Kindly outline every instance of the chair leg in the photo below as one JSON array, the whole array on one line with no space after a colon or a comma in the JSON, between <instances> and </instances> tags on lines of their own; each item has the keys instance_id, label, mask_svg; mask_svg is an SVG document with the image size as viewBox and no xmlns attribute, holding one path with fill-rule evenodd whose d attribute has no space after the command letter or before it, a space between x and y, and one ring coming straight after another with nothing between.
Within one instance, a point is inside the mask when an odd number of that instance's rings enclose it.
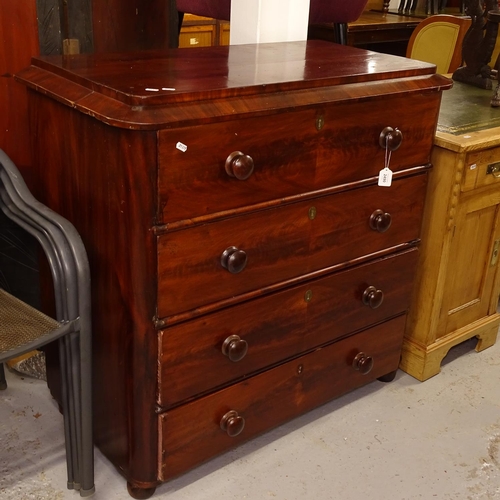
<instances>
[{"instance_id":1,"label":"chair leg","mask_svg":"<svg viewBox=\"0 0 500 500\"><path fill-rule=\"evenodd\" d=\"M71 383L70 396L70 411L71 421L74 428L74 437L76 445L76 459L78 474L78 480L75 489L81 490L82 478L82 433L81 410L81 390L80 357L78 345L78 333L71 333L67 338L67 352L69 363L69 370Z\"/></svg>"},{"instance_id":2,"label":"chair leg","mask_svg":"<svg viewBox=\"0 0 500 500\"><path fill-rule=\"evenodd\" d=\"M62 404L64 423L65 445L66 453L67 475L67 485L68 489L75 489L75 485L78 488L77 455L77 448L75 431L71 416L72 412L70 409L71 376L69 372L67 350L66 346L68 338L64 337L59 340L59 352L61 376Z\"/></svg>"},{"instance_id":3,"label":"chair leg","mask_svg":"<svg viewBox=\"0 0 500 500\"><path fill-rule=\"evenodd\" d=\"M78 349L79 354L80 384L80 396L81 446L81 486L80 495L85 497L91 495L95 492L94 477L94 458L93 437L92 414L92 391L91 387L92 383L91 364L91 347L88 335L86 336L80 334Z\"/></svg>"},{"instance_id":4,"label":"chair leg","mask_svg":"<svg viewBox=\"0 0 500 500\"><path fill-rule=\"evenodd\" d=\"M0 390L4 390L7 389L7 384L5 376L4 367L4 366L1 362L0 365Z\"/></svg>"},{"instance_id":5,"label":"chair leg","mask_svg":"<svg viewBox=\"0 0 500 500\"><path fill-rule=\"evenodd\" d=\"M334 42L344 45L347 45L347 40L348 28L347 23L334 23L333 27L334 37Z\"/></svg>"}]
</instances>

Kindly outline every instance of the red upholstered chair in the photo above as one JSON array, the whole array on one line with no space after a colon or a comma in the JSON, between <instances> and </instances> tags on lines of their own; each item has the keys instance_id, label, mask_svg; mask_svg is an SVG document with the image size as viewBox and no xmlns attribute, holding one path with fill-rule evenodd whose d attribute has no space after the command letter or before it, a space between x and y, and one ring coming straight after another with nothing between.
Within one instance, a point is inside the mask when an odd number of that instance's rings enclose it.
<instances>
[{"instance_id":1,"label":"red upholstered chair","mask_svg":"<svg viewBox=\"0 0 500 500\"><path fill-rule=\"evenodd\" d=\"M310 0L310 5L309 24L333 23L335 27L335 40L339 43L345 44L347 39L347 23L357 20L366 6L367 0ZM177 11L190 13L196 15L223 20L230 20L230 0L177 0Z\"/></svg>"}]
</instances>

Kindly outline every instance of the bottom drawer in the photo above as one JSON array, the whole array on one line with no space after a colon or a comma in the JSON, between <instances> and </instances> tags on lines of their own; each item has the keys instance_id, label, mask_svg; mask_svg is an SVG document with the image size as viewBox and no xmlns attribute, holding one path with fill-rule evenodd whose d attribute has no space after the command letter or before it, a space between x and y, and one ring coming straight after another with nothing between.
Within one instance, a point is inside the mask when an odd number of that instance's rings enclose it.
<instances>
[{"instance_id":1,"label":"bottom drawer","mask_svg":"<svg viewBox=\"0 0 500 500\"><path fill-rule=\"evenodd\" d=\"M404 315L330 345L243 381L220 391L159 415L159 434L160 458L159 481L165 481L182 473L206 460L296 416L397 369L399 362L406 316ZM362 373L368 364L360 352L373 359L373 367L367 375ZM354 367L355 357L362 364L361 371ZM226 421L226 431L221 424L225 416L234 416Z\"/></svg>"}]
</instances>

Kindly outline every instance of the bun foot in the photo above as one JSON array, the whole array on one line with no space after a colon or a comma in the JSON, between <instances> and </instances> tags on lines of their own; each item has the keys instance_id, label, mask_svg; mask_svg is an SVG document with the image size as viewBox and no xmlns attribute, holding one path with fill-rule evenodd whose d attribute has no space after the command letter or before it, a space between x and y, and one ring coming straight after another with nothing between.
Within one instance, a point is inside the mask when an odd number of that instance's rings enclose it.
<instances>
[{"instance_id":1,"label":"bun foot","mask_svg":"<svg viewBox=\"0 0 500 500\"><path fill-rule=\"evenodd\" d=\"M135 499L140 500L144 500L150 498L154 494L156 489L155 487L149 488L145 488L134 485L127 481L127 489L130 496Z\"/></svg>"},{"instance_id":2,"label":"bun foot","mask_svg":"<svg viewBox=\"0 0 500 500\"><path fill-rule=\"evenodd\" d=\"M397 369L385 375L378 378L379 381L384 382L392 382L395 378L398 370Z\"/></svg>"}]
</instances>

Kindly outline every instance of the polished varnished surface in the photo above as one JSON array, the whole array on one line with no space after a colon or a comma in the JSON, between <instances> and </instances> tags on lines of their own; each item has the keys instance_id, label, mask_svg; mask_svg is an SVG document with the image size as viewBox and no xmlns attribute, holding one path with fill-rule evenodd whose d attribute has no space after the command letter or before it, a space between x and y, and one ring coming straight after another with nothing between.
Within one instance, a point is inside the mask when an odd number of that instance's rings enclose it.
<instances>
[{"instance_id":1,"label":"polished varnished surface","mask_svg":"<svg viewBox=\"0 0 500 500\"><path fill-rule=\"evenodd\" d=\"M380 377L390 380L398 366L408 294L412 284L433 137L441 92L451 81L435 74L429 65L320 42L164 52L36 61L18 77L30 87L32 130L42 199L75 223L86 244L92 269L95 355L96 443L125 474L134 495L143 497L158 484L235 445L329 399ZM403 142L390 154L395 178L391 188L377 186L378 171L384 166L386 127ZM147 88L176 88L172 91L143 91Z\"/></svg>"},{"instance_id":2,"label":"polished varnished surface","mask_svg":"<svg viewBox=\"0 0 500 500\"><path fill-rule=\"evenodd\" d=\"M236 301L238 296L271 285L276 289L288 280L301 276L306 280L319 272L331 272L333 267L419 238L426 181L426 175L418 175L407 179L395 181L391 189L390 197L376 185L286 206L241 216L236 219L229 218L219 222L197 226L188 231L177 231L161 236L158 241L158 317L163 318L221 301L229 297ZM247 253L246 267L235 275L220 266L221 254L231 245ZM392 215L392 226L383 233L372 230L369 224L371 214L380 209ZM202 297L192 293L193 286L203 291ZM310 207L314 207L316 215L311 220Z\"/></svg>"},{"instance_id":3,"label":"polished varnished surface","mask_svg":"<svg viewBox=\"0 0 500 500\"><path fill-rule=\"evenodd\" d=\"M433 65L403 58L388 58L383 55L319 41L285 44L264 44L259 46L207 47L193 51L186 49L158 53L59 57L34 59L31 67L16 76L27 85L112 125L127 128L150 128L181 126L232 118L273 113L289 108L343 100L365 99L375 94L386 95L391 92L391 80L397 78L400 85L398 93L402 94L449 87L452 82L434 73Z\"/></svg>"},{"instance_id":4,"label":"polished varnished surface","mask_svg":"<svg viewBox=\"0 0 500 500\"><path fill-rule=\"evenodd\" d=\"M374 363L369 378L380 377L390 372L398 361L401 332L405 322L405 315L393 320L279 366L264 373L178 408L159 415L160 438L164 450L169 450L161 458L159 479L166 480L182 472L182 464L188 462L198 464L217 453L224 451L278 424L317 406L331 399L365 384L368 377L353 366L353 359L363 350L369 353ZM220 427L219 422L226 412L237 407L239 415L246 421L244 427L238 436L229 436Z\"/></svg>"},{"instance_id":5,"label":"polished varnished surface","mask_svg":"<svg viewBox=\"0 0 500 500\"><path fill-rule=\"evenodd\" d=\"M353 32L358 31L377 30L381 31L398 29L403 28L415 28L417 24L422 20L419 18L404 15L394 14L383 14L382 12L370 11L366 11L355 21L349 23L348 29Z\"/></svg>"},{"instance_id":6,"label":"polished varnished surface","mask_svg":"<svg viewBox=\"0 0 500 500\"><path fill-rule=\"evenodd\" d=\"M258 301L248 302L160 331L161 348L160 353L161 366L158 404L166 408L176 405L185 400L253 373L292 357L298 352L310 350L384 320L393 315L403 313L407 310L412 286L412 279L418 256L416 247L410 250L363 265L267 296ZM233 361L223 354L222 346L225 340L235 335L248 344L247 353L239 360ZM363 303L363 294L371 286L383 292L383 302L375 309Z\"/></svg>"},{"instance_id":7,"label":"polished varnished surface","mask_svg":"<svg viewBox=\"0 0 500 500\"><path fill-rule=\"evenodd\" d=\"M401 172L422 162L422 149L429 150L432 144L439 94L427 92L414 92L409 95L387 97L374 101L367 107L362 101L353 109L352 102L328 104L292 114L269 115L264 122L259 118L226 121L216 124L161 131L159 137L159 221L168 222L168 229L215 217L218 212L259 204L266 205L273 200L296 201L304 198L304 193L327 194L341 190L345 184L377 177L386 153L376 140L385 126L395 122L404 133L404 140L391 159L391 170ZM235 179L225 172L224 165L229 153L240 151L253 159L253 172L244 180ZM410 107L413 113L402 113L394 120L393 109L404 109ZM297 179L297 170L308 169L308 175ZM184 151L176 147L178 141L187 147ZM363 116L362 127L359 122L359 115ZM172 162L179 168L171 169Z\"/></svg>"},{"instance_id":8,"label":"polished varnished surface","mask_svg":"<svg viewBox=\"0 0 500 500\"><path fill-rule=\"evenodd\" d=\"M34 65L55 72L92 90L105 94L132 105L149 105L180 101L209 99L219 97L229 97L235 94L269 93L279 91L284 84L287 90L314 88L350 83L420 75L434 73L432 65L415 61L402 59L396 65L378 53L357 51L349 47L314 41L281 44L277 43L200 48L196 51L182 49L159 53L120 55L94 55L59 57L49 57L35 60Z\"/></svg>"}]
</instances>

